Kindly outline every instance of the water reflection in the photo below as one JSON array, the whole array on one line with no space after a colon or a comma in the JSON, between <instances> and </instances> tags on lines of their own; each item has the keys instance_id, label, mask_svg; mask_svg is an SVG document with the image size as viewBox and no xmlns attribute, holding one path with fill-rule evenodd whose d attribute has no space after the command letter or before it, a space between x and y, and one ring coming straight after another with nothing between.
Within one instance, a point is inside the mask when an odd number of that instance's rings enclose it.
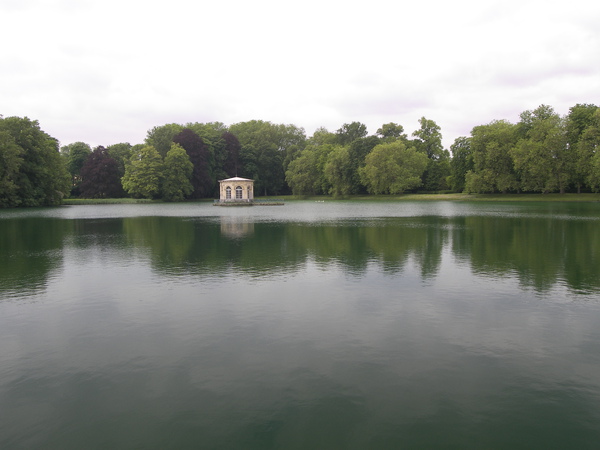
<instances>
[{"instance_id":1,"label":"water reflection","mask_svg":"<svg viewBox=\"0 0 600 450\"><path fill-rule=\"evenodd\" d=\"M600 228L597 221L561 219L552 217L514 218L480 216L460 218L455 220L459 226L455 227L452 238L452 250L461 260L469 260L474 272L491 276L505 276L515 273L524 286L532 287L541 292L547 291L558 282L563 282L576 291L597 289L599 285L597 274L600 263Z\"/></svg>"},{"instance_id":2,"label":"water reflection","mask_svg":"<svg viewBox=\"0 0 600 450\"><path fill-rule=\"evenodd\" d=\"M65 237L73 232L70 223L57 219L49 219L42 222L37 218L24 218L12 220L0 220L0 298L4 296L21 295L25 293L33 293L44 288L51 272L61 267L62 259L63 241Z\"/></svg>"},{"instance_id":3,"label":"water reflection","mask_svg":"<svg viewBox=\"0 0 600 450\"><path fill-rule=\"evenodd\" d=\"M254 233L254 222L252 218L246 217L229 217L225 216L220 218L221 228L221 235L225 237L232 238L241 238L246 237Z\"/></svg>"},{"instance_id":4,"label":"water reflection","mask_svg":"<svg viewBox=\"0 0 600 450\"><path fill-rule=\"evenodd\" d=\"M289 271L313 259L325 269L332 264L338 265L350 275L361 276L372 263L379 265L384 273L401 273L409 263L418 269L423 280L435 278L440 269L446 248L454 261L470 265L473 273L491 277L517 277L523 285L544 293L561 283L578 292L594 292L600 285L600 279L597 275L600 264L600 228L597 220L576 220L543 215L506 217L490 214L452 217L433 216L341 219L316 222L257 221L247 216L228 216L215 218L155 216L64 220L41 217L0 220L0 242L2 250L0 281L0 290L36 289L42 286L50 271L60 266L65 245L83 248L109 249L114 248L146 253L157 271L169 275L197 273L202 274L229 275L239 270L240 275L269 276Z\"/></svg>"}]
</instances>

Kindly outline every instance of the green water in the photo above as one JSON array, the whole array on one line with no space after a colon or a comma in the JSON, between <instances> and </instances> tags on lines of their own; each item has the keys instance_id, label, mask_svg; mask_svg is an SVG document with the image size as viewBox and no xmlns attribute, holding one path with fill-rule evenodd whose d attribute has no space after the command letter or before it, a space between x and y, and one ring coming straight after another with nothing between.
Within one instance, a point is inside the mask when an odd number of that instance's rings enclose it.
<instances>
[{"instance_id":1,"label":"green water","mask_svg":"<svg viewBox=\"0 0 600 450\"><path fill-rule=\"evenodd\" d=\"M0 211L0 449L597 449L600 445L600 204L292 202L278 207L218 208L209 204L72 206L50 209Z\"/></svg>"}]
</instances>

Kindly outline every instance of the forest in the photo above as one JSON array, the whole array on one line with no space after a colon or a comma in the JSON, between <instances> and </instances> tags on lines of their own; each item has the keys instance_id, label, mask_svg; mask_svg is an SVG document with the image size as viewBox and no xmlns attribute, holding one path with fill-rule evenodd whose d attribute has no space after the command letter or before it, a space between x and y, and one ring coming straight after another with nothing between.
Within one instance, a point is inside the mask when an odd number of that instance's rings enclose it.
<instances>
[{"instance_id":1,"label":"forest","mask_svg":"<svg viewBox=\"0 0 600 450\"><path fill-rule=\"evenodd\" d=\"M401 124L385 123L372 135L361 122L346 123L334 132L320 127L308 138L303 128L290 124L276 124L266 121L254 120L228 125L219 122L160 125L149 130L143 143L120 143L92 148L84 142L77 142L61 147L58 140L42 130L38 121L19 117L0 117L0 207L42 206L59 205L64 198L141 198L179 201L218 197L218 180L234 176L254 179L256 195L347 195L455 192L478 193L531 193L600 192L600 107L592 104L576 104L562 117L547 105L522 112L517 123L499 120L473 127L469 136L458 137L448 149L443 148L441 128L432 119L419 118L419 128L409 136Z\"/></svg>"}]
</instances>

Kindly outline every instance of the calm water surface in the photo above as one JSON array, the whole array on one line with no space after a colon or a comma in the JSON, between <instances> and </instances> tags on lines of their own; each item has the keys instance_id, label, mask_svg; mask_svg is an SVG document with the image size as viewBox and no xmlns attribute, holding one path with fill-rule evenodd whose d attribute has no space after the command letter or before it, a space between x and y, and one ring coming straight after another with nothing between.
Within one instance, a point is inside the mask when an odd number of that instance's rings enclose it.
<instances>
[{"instance_id":1,"label":"calm water surface","mask_svg":"<svg viewBox=\"0 0 600 450\"><path fill-rule=\"evenodd\" d=\"M0 449L596 449L600 447L600 204L292 202L280 207L216 208L208 204L70 206L50 209L0 210Z\"/></svg>"}]
</instances>

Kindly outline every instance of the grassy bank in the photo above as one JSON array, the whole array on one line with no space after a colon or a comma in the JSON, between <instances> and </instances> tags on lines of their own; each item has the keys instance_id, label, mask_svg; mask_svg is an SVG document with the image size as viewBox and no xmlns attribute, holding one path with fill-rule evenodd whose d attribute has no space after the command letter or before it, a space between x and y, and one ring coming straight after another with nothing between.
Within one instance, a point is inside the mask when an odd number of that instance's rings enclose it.
<instances>
[{"instance_id":1,"label":"grassy bank","mask_svg":"<svg viewBox=\"0 0 600 450\"><path fill-rule=\"evenodd\" d=\"M72 199L64 199L63 202L64 205L87 205L110 204L127 204L150 203L156 203L161 201L157 201L145 199L119 198L115 199L92 199L74 198Z\"/></svg>"},{"instance_id":2,"label":"grassy bank","mask_svg":"<svg viewBox=\"0 0 600 450\"><path fill-rule=\"evenodd\" d=\"M413 194L391 195L344 196L344 197L320 196L279 196L286 201L305 200L323 201L328 200L353 201L462 201L469 202L476 201L499 202L600 202L600 194L593 194L589 193L581 194L472 194L451 193L447 194Z\"/></svg>"},{"instance_id":3,"label":"grassy bank","mask_svg":"<svg viewBox=\"0 0 600 450\"><path fill-rule=\"evenodd\" d=\"M385 195L347 196L342 197L324 196L278 196L273 198L287 202L298 200L321 201L415 201L458 201L515 202L600 202L600 194L587 193L583 194L470 194L450 193L448 194L419 194ZM62 204L69 205L127 204L152 203L163 203L159 200L123 198L119 199L65 199ZM203 199L195 202L213 202L213 199ZM268 199L271 197L259 197L258 199Z\"/></svg>"}]
</instances>

